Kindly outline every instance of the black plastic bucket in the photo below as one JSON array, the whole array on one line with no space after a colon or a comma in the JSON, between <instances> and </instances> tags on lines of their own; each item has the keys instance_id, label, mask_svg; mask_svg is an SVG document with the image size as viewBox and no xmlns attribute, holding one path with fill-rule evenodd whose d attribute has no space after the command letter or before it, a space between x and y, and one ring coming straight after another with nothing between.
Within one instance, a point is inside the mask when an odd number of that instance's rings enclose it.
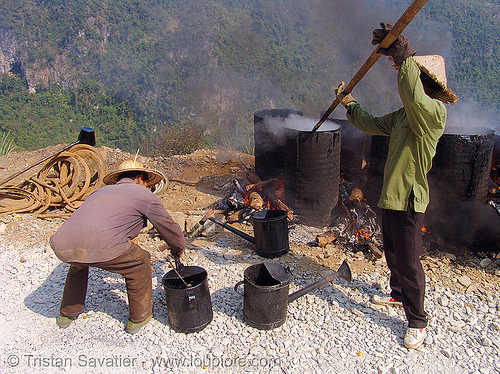
<instances>
[{"instance_id":1,"label":"black plastic bucket","mask_svg":"<svg viewBox=\"0 0 500 374\"><path fill-rule=\"evenodd\" d=\"M252 216L255 243L256 247L256 253L260 256L268 258L272 258L281 256L289 251L288 221L286 212L282 210L264 210L254 213Z\"/></svg>"},{"instance_id":2,"label":"black plastic bucket","mask_svg":"<svg viewBox=\"0 0 500 374\"><path fill-rule=\"evenodd\" d=\"M200 267L194 266L186 266L179 270L172 270L165 274L162 281L164 289L170 324L173 329L178 332L189 333L199 331L206 327L213 320L213 314L206 270Z\"/></svg>"},{"instance_id":3,"label":"black plastic bucket","mask_svg":"<svg viewBox=\"0 0 500 374\"><path fill-rule=\"evenodd\" d=\"M237 283L234 288L237 293L243 296L243 317L245 322L252 327L262 330L267 330L276 328L282 325L286 321L289 287L289 283L292 277L291 273L284 267L280 264L268 263L264 263L249 266L244 272L244 280ZM244 294L240 293L238 289L242 284L244 287Z\"/></svg>"}]
</instances>

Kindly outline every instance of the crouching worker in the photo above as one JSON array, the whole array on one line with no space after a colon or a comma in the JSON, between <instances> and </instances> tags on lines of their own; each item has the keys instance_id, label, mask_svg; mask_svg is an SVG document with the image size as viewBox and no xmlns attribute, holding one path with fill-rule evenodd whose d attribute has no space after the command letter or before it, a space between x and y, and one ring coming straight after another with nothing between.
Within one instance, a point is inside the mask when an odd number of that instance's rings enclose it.
<instances>
[{"instance_id":1,"label":"crouching worker","mask_svg":"<svg viewBox=\"0 0 500 374\"><path fill-rule=\"evenodd\" d=\"M149 188L162 180L163 176L156 171L147 169L138 161L129 160L122 163L117 171L110 173L103 178L106 185L92 193L50 239L50 243L57 257L70 265L65 284L57 325L61 328L66 328L82 313L87 289L89 267L97 267L110 272L120 274L125 278L130 313L126 331L130 333L137 333L152 317L153 298L152 293L152 277L149 253L131 241L137 236L147 220L151 222L173 253L181 254L185 248L186 242L181 228L171 217L165 209L160 200Z\"/></svg>"}]
</instances>

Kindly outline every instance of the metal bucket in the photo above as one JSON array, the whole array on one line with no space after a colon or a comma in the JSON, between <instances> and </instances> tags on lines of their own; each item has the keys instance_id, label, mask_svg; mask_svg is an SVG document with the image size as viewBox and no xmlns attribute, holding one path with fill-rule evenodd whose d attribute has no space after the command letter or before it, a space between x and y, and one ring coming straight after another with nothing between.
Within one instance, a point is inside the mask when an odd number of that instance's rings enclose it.
<instances>
[{"instance_id":1,"label":"metal bucket","mask_svg":"<svg viewBox=\"0 0 500 374\"><path fill-rule=\"evenodd\" d=\"M164 276L162 282L164 289L170 325L177 332L189 333L199 331L206 327L213 320L213 314L206 270L200 267L194 266L186 266L179 270L171 270Z\"/></svg>"},{"instance_id":2,"label":"metal bucket","mask_svg":"<svg viewBox=\"0 0 500 374\"><path fill-rule=\"evenodd\" d=\"M272 258L281 256L289 251L288 221L286 212L282 210L264 210L252 214L252 219L254 232L254 236L256 248L256 253L260 256L268 258Z\"/></svg>"},{"instance_id":3,"label":"metal bucket","mask_svg":"<svg viewBox=\"0 0 500 374\"><path fill-rule=\"evenodd\" d=\"M270 258L278 257L289 251L288 224L286 211L280 210L264 210L252 214L252 220L255 238L241 231L226 223L220 221L210 216L208 219L250 242L256 245L256 252L259 256Z\"/></svg>"},{"instance_id":4,"label":"metal bucket","mask_svg":"<svg viewBox=\"0 0 500 374\"><path fill-rule=\"evenodd\" d=\"M237 293L243 296L243 317L245 322L252 327L262 330L269 330L280 326L286 321L289 287L289 283L292 277L291 273L280 264L268 263L250 265L244 272L244 280L237 283L234 288ZM242 284L244 287L244 293L240 293L239 288Z\"/></svg>"},{"instance_id":5,"label":"metal bucket","mask_svg":"<svg viewBox=\"0 0 500 374\"><path fill-rule=\"evenodd\" d=\"M86 144L91 146L95 146L96 142L95 137L95 132L92 128L88 127L82 127L78 138L78 143L82 144Z\"/></svg>"},{"instance_id":6,"label":"metal bucket","mask_svg":"<svg viewBox=\"0 0 500 374\"><path fill-rule=\"evenodd\" d=\"M261 264L249 266L244 273L244 280L239 282L234 286L234 290L239 294L244 297L243 304L243 314L245 322L251 326L263 330L273 329L280 326L286 321L287 307L288 303L292 302L302 296L339 277L349 282L353 279L348 263L344 261L336 272L330 272L324 275L317 281L288 295L289 283L292 277L290 270L279 264L265 262ZM244 284L244 293L239 293L239 287Z\"/></svg>"}]
</instances>

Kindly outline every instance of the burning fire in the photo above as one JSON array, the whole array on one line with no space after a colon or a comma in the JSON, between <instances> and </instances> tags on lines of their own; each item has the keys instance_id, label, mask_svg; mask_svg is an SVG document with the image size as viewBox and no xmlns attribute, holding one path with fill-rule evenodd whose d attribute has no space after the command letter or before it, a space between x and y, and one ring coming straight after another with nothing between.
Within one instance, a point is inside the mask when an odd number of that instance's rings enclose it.
<instances>
[{"instance_id":1,"label":"burning fire","mask_svg":"<svg viewBox=\"0 0 500 374\"><path fill-rule=\"evenodd\" d=\"M345 179L340 179L339 199L338 204L334 213L333 226L338 235L339 240L345 245L350 246L355 250L368 247L378 248L381 244L380 238L381 234L381 230L376 220L376 214L369 206L363 193L360 189L355 187Z\"/></svg>"},{"instance_id":2,"label":"burning fire","mask_svg":"<svg viewBox=\"0 0 500 374\"><path fill-rule=\"evenodd\" d=\"M491 171L492 178L497 187L500 187L500 171L499 167L500 165L496 165L498 166L492 166L492 173Z\"/></svg>"},{"instance_id":3,"label":"burning fire","mask_svg":"<svg viewBox=\"0 0 500 374\"><path fill-rule=\"evenodd\" d=\"M283 201L285 200L285 179L283 174L280 174L278 177L278 181L275 193L278 198L279 199Z\"/></svg>"},{"instance_id":4,"label":"burning fire","mask_svg":"<svg viewBox=\"0 0 500 374\"><path fill-rule=\"evenodd\" d=\"M358 241L362 242L362 239L366 239L367 241L371 241L371 236L363 229L358 229L360 230L356 230L355 234L358 239Z\"/></svg>"},{"instance_id":5,"label":"burning fire","mask_svg":"<svg viewBox=\"0 0 500 374\"><path fill-rule=\"evenodd\" d=\"M273 179L273 183L259 187L249 191L245 194L244 199L247 205L253 207L257 210L265 209L268 210L276 209L280 209L281 207L273 205L271 199L262 199L262 201L258 198L266 196L269 193L270 189L279 200L283 201L285 197L285 186L284 175L282 174L278 177ZM255 197L260 200L258 202L255 201ZM257 194L252 195L253 192L256 192ZM263 190L267 188L267 191Z\"/></svg>"}]
</instances>

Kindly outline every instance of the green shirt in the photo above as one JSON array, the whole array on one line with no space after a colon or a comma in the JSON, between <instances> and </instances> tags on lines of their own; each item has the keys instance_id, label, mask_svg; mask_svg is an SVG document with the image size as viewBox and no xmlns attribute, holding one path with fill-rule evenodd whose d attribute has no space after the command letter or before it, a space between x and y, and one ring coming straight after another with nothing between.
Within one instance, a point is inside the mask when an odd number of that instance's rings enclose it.
<instances>
[{"instance_id":1,"label":"green shirt","mask_svg":"<svg viewBox=\"0 0 500 374\"><path fill-rule=\"evenodd\" d=\"M379 117L373 116L363 109L358 103L354 102L348 105L347 119L357 128L371 135L381 135L390 136L388 155L384 170L384 177L381 195L378 204L379 208L403 211L406 210L410 193L414 191L414 211L424 213L429 202L429 187L427 179L427 173L431 168L438 141L444 131L446 120L446 109L443 103L425 94L420 78L420 71L413 58L409 57L402 63L397 77L399 94L403 102L404 107L392 113Z\"/></svg>"}]
</instances>

